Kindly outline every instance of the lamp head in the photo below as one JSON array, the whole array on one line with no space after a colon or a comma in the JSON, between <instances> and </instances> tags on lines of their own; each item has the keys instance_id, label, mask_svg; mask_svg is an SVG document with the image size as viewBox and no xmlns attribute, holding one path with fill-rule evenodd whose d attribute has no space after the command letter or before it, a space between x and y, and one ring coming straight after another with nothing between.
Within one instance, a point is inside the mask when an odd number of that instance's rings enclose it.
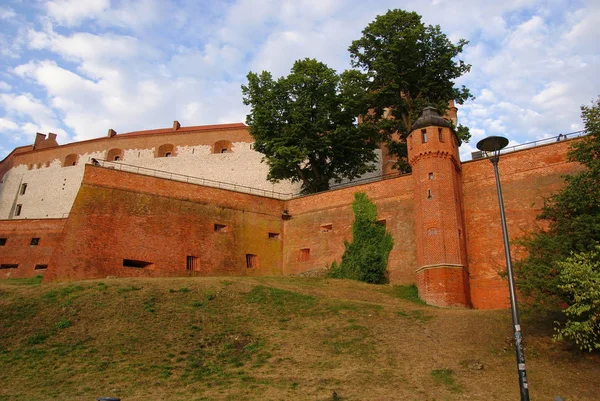
<instances>
[{"instance_id":1,"label":"lamp head","mask_svg":"<svg viewBox=\"0 0 600 401\"><path fill-rule=\"evenodd\" d=\"M497 161L500 154L500 150L504 148L508 145L509 141L507 138L499 136L490 136L479 141L476 146L479 150L483 151L493 161Z\"/></svg>"}]
</instances>

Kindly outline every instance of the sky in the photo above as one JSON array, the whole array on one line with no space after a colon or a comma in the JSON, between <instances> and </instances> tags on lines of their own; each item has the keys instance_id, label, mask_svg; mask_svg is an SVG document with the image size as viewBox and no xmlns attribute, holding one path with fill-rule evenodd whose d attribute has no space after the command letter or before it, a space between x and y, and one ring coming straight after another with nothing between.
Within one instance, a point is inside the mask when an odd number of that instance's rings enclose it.
<instances>
[{"instance_id":1,"label":"sky","mask_svg":"<svg viewBox=\"0 0 600 401\"><path fill-rule=\"evenodd\" d=\"M425 24L438 25L455 44L461 38L470 41L459 58L472 65L471 71L455 83L467 86L476 98L459 107L459 123L470 127L472 140L461 147L461 158L466 161L478 140L490 135L503 135L515 145L582 129L580 105L590 105L600 94L600 0L392 0L363 1L347 0L50 0L1 0L0 5L0 159L17 146L32 144L36 133L57 133L59 144L105 136L110 127L120 133L171 126L174 119L184 126L244 122L249 109L242 102L241 84L246 83L246 73L268 70L276 77L287 75L296 59L315 58L340 72L350 68L348 46L375 17L395 8L419 12Z\"/></svg>"}]
</instances>

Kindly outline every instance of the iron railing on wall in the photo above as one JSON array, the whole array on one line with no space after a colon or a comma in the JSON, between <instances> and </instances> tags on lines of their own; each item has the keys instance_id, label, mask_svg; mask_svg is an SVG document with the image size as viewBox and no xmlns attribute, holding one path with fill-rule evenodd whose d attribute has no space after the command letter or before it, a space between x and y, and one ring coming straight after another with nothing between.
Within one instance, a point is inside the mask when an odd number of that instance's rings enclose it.
<instances>
[{"instance_id":1,"label":"iron railing on wall","mask_svg":"<svg viewBox=\"0 0 600 401\"><path fill-rule=\"evenodd\" d=\"M507 147L501 150L500 153L503 154L510 153L516 151L535 147L565 140L572 139L586 135L586 130L580 130L547 138L545 138L525 143ZM471 152L472 160L483 158L487 156L481 151Z\"/></svg>"}]
</instances>

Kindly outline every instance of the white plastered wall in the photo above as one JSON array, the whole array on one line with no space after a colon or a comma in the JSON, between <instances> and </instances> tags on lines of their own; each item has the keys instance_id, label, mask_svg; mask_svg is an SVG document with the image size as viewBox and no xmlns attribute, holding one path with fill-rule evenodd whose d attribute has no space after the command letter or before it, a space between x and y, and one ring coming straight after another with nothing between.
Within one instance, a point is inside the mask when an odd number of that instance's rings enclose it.
<instances>
[{"instance_id":1,"label":"white plastered wall","mask_svg":"<svg viewBox=\"0 0 600 401\"><path fill-rule=\"evenodd\" d=\"M263 155L253 150L250 143L240 142L232 144L232 152L213 154L211 146L202 145L177 147L173 157L155 157L155 148L147 149L125 149L120 163L173 173L286 194L297 194L300 190L300 183L293 184L289 181L282 181L276 184L267 181L268 165L261 162ZM34 168L30 170L24 165L14 167L5 175L0 187L0 219L14 219L63 218L69 214L83 178L85 164L90 162L92 158L105 159L108 150L80 155L77 164L73 166L62 167L60 160L56 159L47 167ZM377 162L375 172L367 174L364 178L376 177L381 174L381 163ZM19 194L23 183L28 184L24 195ZM16 205L21 205L21 212L19 216L15 215Z\"/></svg>"}]
</instances>

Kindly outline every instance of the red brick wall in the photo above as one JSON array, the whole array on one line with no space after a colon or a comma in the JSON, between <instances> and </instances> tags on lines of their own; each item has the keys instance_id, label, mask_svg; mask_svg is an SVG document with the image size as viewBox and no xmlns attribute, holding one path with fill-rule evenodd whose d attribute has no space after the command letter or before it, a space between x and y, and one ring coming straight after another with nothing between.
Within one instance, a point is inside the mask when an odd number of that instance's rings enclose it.
<instances>
[{"instance_id":1,"label":"red brick wall","mask_svg":"<svg viewBox=\"0 0 600 401\"><path fill-rule=\"evenodd\" d=\"M281 239L268 239L268 232L281 233L282 202L277 200L128 173L86 165L84 180L66 224L63 241L56 249L46 278L50 280L70 280L111 276L162 276L203 275L281 275ZM143 268L123 267L123 258L150 262L153 264ZM186 256L197 256L199 270L191 273L186 270ZM250 269L246 267L246 254L258 255L260 266ZM214 223L227 225L225 232L214 232Z\"/></svg>"},{"instance_id":2,"label":"red brick wall","mask_svg":"<svg viewBox=\"0 0 600 401\"><path fill-rule=\"evenodd\" d=\"M14 269L0 269L0 279L5 278L14 278L31 277L41 274L45 274L46 270L34 270L35 265L49 265L53 251L59 243L63 227L65 223L65 219L45 219L41 220L4 220L0 221L0 238L6 238L6 242L4 246L0 246L0 264L18 264L18 268ZM40 238L38 246L31 245L31 238Z\"/></svg>"},{"instance_id":3,"label":"red brick wall","mask_svg":"<svg viewBox=\"0 0 600 401\"><path fill-rule=\"evenodd\" d=\"M509 306L507 283L497 272L506 270L499 210L492 164L488 159L463 163L463 194L467 239L468 262L470 273L470 287L473 306L478 309L505 308ZM509 234L511 242L544 223L535 220L543 204L543 199L561 188L564 184L562 176L580 170L582 166L567 161L567 153L572 141L568 140L502 155L499 163L499 167ZM513 244L513 260L518 258Z\"/></svg>"},{"instance_id":4,"label":"red brick wall","mask_svg":"<svg viewBox=\"0 0 600 401\"><path fill-rule=\"evenodd\" d=\"M333 261L340 261L344 250L344 240L352 241L351 228L354 218L351 205L356 192L365 192L377 206L378 218L386 220L386 229L394 237L394 246L388 261L388 269L390 280L397 283L414 283L415 251L412 188L412 176L403 176L398 178L347 188L340 189L286 201L286 207L292 218L284 223L284 239L283 270L284 274L291 274L313 269L329 267ZM310 248L310 257L305 261L299 260L299 251L306 248ZM332 231L322 232L321 225L332 224Z\"/></svg>"}]
</instances>

